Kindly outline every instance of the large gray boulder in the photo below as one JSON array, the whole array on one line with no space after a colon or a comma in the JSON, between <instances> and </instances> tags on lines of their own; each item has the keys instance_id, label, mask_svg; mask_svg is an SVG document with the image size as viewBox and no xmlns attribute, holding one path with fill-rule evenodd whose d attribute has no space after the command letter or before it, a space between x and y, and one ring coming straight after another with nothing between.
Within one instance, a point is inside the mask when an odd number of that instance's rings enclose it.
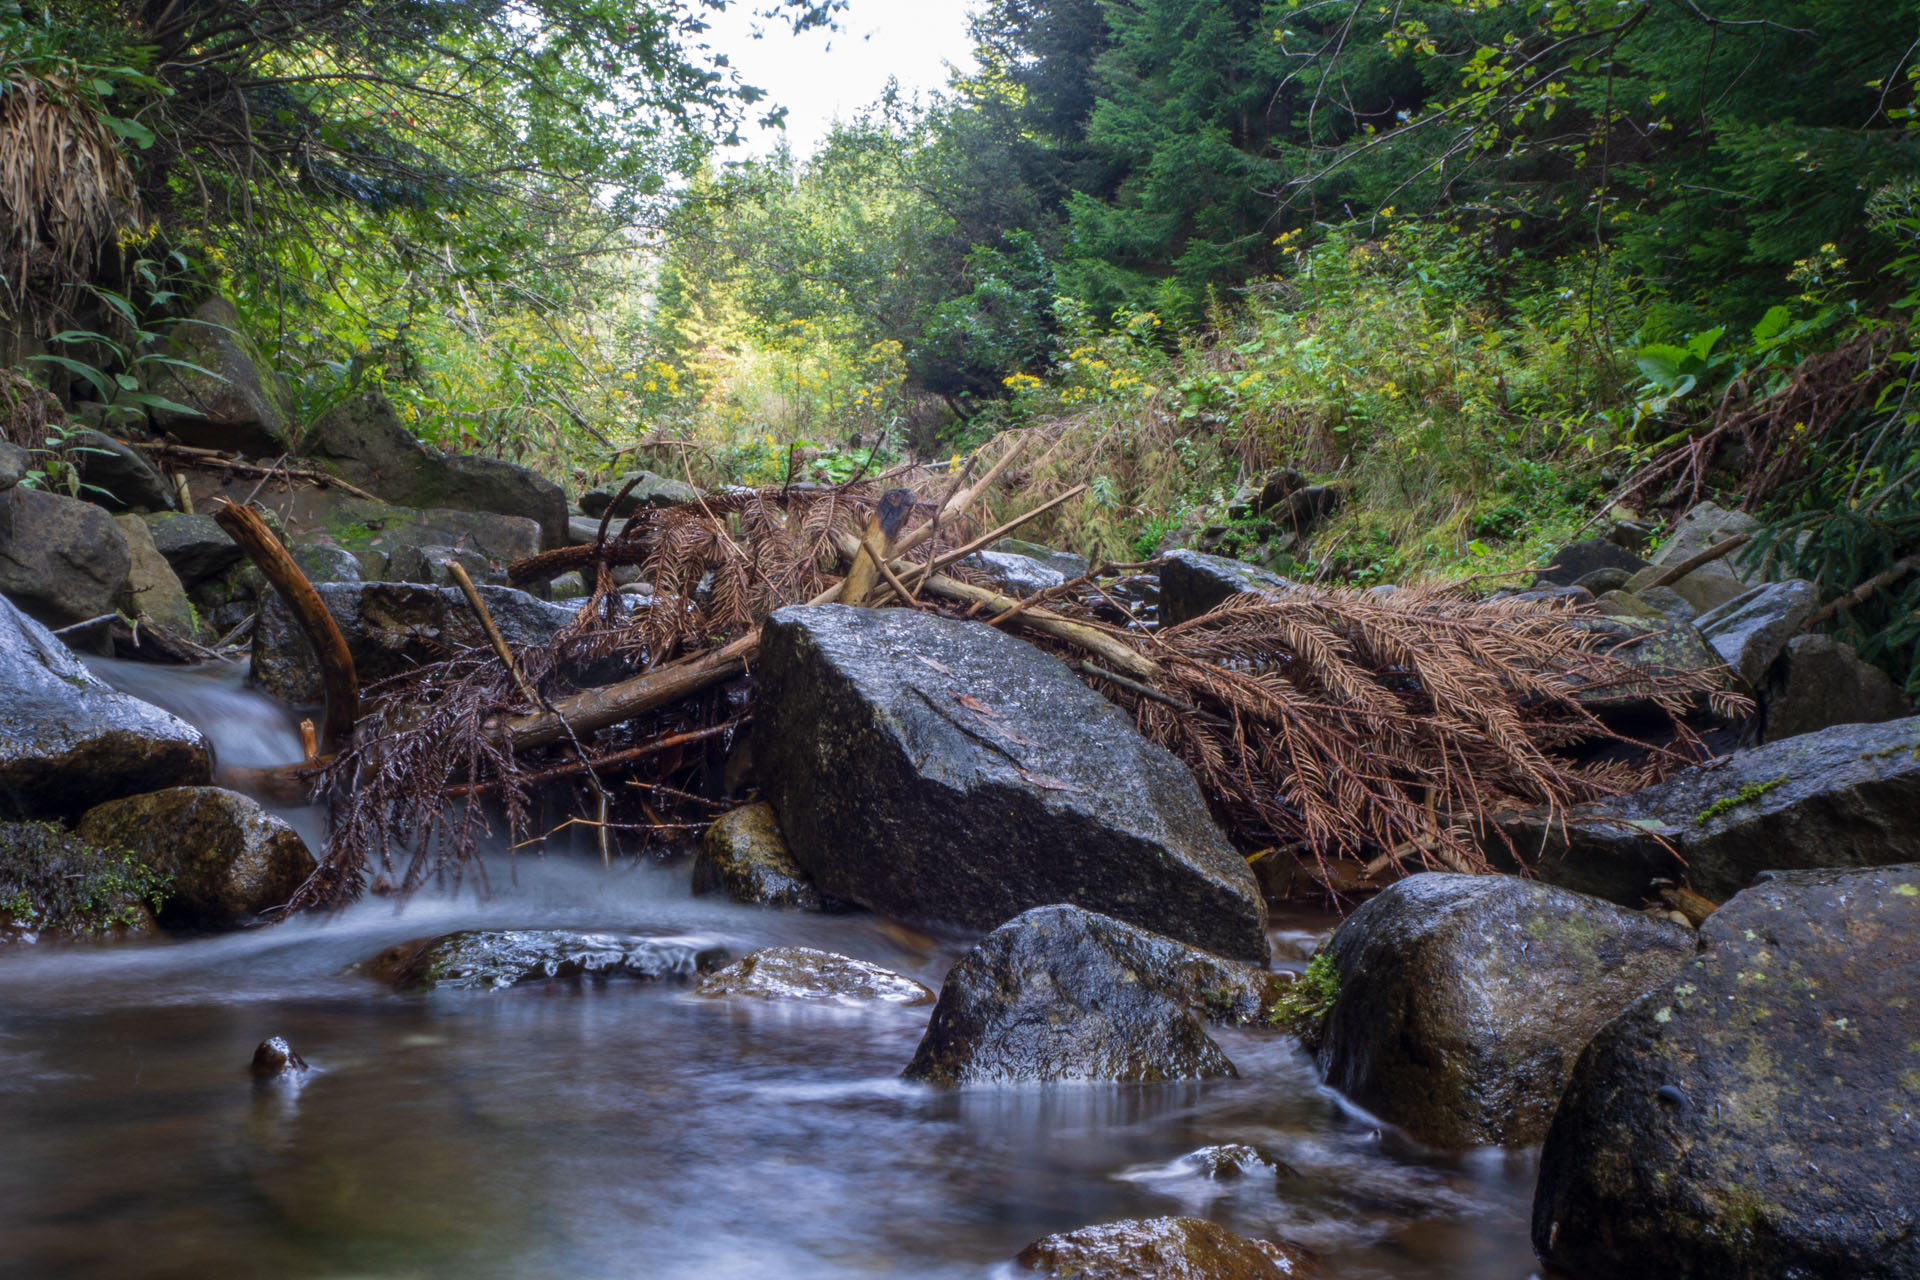
<instances>
[{"instance_id":1,"label":"large gray boulder","mask_svg":"<svg viewBox=\"0 0 1920 1280\"><path fill-rule=\"evenodd\" d=\"M724 953L698 940L564 930L476 930L416 940L388 948L365 965L367 972L403 991L446 989L498 990L536 982L618 978L685 981L725 961Z\"/></svg>"},{"instance_id":2,"label":"large gray boulder","mask_svg":"<svg viewBox=\"0 0 1920 1280\"><path fill-rule=\"evenodd\" d=\"M359 680L368 684L446 658L462 650L484 648L490 641L459 588L397 583L325 583L314 589L346 638ZM316 705L324 696L317 662L307 638L277 593L262 600L252 642L253 680L270 695L295 705ZM483 585L479 591L501 633L514 647L544 643L572 620L574 611L510 588Z\"/></svg>"},{"instance_id":3,"label":"large gray boulder","mask_svg":"<svg viewBox=\"0 0 1920 1280\"><path fill-rule=\"evenodd\" d=\"M1081 577L1089 571L1090 565L1084 556L1015 537L1005 537L991 545L990 551L1018 555L1034 560L1061 575L1063 580Z\"/></svg>"},{"instance_id":4,"label":"large gray boulder","mask_svg":"<svg viewBox=\"0 0 1920 1280\"><path fill-rule=\"evenodd\" d=\"M1244 1238L1208 1220L1190 1217L1121 1220L1045 1237L1024 1249L1015 1261L1021 1271L1059 1280L1277 1280L1314 1275L1318 1269L1311 1255L1296 1245Z\"/></svg>"},{"instance_id":5,"label":"large gray boulder","mask_svg":"<svg viewBox=\"0 0 1920 1280\"><path fill-rule=\"evenodd\" d=\"M1915 709L1901 688L1882 670L1863 661L1851 647L1829 635L1816 633L1793 637L1769 669L1760 693L1763 714L1763 741L1773 741L1842 724L1877 723L1912 715Z\"/></svg>"},{"instance_id":6,"label":"large gray boulder","mask_svg":"<svg viewBox=\"0 0 1920 1280\"><path fill-rule=\"evenodd\" d=\"M409 431L384 396L374 393L349 398L316 419L302 442L302 450L333 473L391 503L407 507L485 512L531 519L540 527L543 548L567 544L567 501L560 487L527 467L504 460L444 452L422 443Z\"/></svg>"},{"instance_id":7,"label":"large gray boulder","mask_svg":"<svg viewBox=\"0 0 1920 1280\"><path fill-rule=\"evenodd\" d=\"M477 582L501 578L508 563L536 554L542 547L542 526L527 517L442 508L416 509L350 498L332 502L325 515L323 530L326 539L357 556L367 580L406 580L395 576L396 567L402 573L444 573L439 562L451 557L460 561Z\"/></svg>"},{"instance_id":8,"label":"large gray boulder","mask_svg":"<svg viewBox=\"0 0 1920 1280\"><path fill-rule=\"evenodd\" d=\"M1621 797L1574 807L1560 815L1507 815L1503 829L1538 876L1552 883L1633 906L1647 899L1657 879L1684 881L1710 900L1724 900L1767 870L1880 866L1920 859L1920 716L1870 725L1842 725L1773 742L1677 773L1658 785Z\"/></svg>"},{"instance_id":9,"label":"large gray boulder","mask_svg":"<svg viewBox=\"0 0 1920 1280\"><path fill-rule=\"evenodd\" d=\"M0 819L69 818L104 800L163 787L207 782L211 775L207 743L196 729L159 708L115 691L91 674L57 638L5 600L0 598Z\"/></svg>"},{"instance_id":10,"label":"large gray boulder","mask_svg":"<svg viewBox=\"0 0 1920 1280\"><path fill-rule=\"evenodd\" d=\"M896 609L876 610L830 605L779 609L762 628L753 746L755 764L793 855L824 894L909 919L990 928L1033 906L1071 902L1227 955L1266 959L1265 905L1251 871L1214 824L1194 778L1174 756L1139 736L1126 715L1078 681L1058 660L991 627Z\"/></svg>"},{"instance_id":11,"label":"large gray boulder","mask_svg":"<svg viewBox=\"0 0 1920 1280\"><path fill-rule=\"evenodd\" d=\"M1726 510L1709 500L1697 504L1681 516L1649 561L1654 567L1664 568L1684 562L1738 535L1753 533L1758 527L1758 519L1743 512ZM1721 566L1744 587L1752 587L1764 580L1759 572L1746 564L1743 548L1713 563Z\"/></svg>"},{"instance_id":12,"label":"large gray boulder","mask_svg":"<svg viewBox=\"0 0 1920 1280\"><path fill-rule=\"evenodd\" d=\"M961 564L983 575L997 589L1015 597L1024 597L1063 584L1067 579L1061 572L1033 558L1020 554L997 551L982 551L968 557Z\"/></svg>"},{"instance_id":13,"label":"large gray boulder","mask_svg":"<svg viewBox=\"0 0 1920 1280\"><path fill-rule=\"evenodd\" d=\"M315 868L315 861L297 832L249 797L213 786L179 786L115 800L88 810L76 826L76 834L100 846L130 850L135 858L170 881L169 891L159 910L160 923L171 928L220 929L237 927L285 904Z\"/></svg>"},{"instance_id":14,"label":"large gray boulder","mask_svg":"<svg viewBox=\"0 0 1920 1280\"><path fill-rule=\"evenodd\" d=\"M242 330L240 319L231 302L215 296L200 305L190 317L175 324L166 339L166 354L198 368L193 370L162 363L148 363L149 389L181 405L187 412L156 407L149 413L154 430L173 435L183 443L259 457L271 457L291 452L293 444L289 428L293 399L283 380L271 369L252 340Z\"/></svg>"},{"instance_id":15,"label":"large gray boulder","mask_svg":"<svg viewBox=\"0 0 1920 1280\"><path fill-rule=\"evenodd\" d=\"M1797 579L1760 585L1697 617L1693 624L1717 653L1751 687L1760 685L1769 667L1819 606L1819 593L1812 583Z\"/></svg>"},{"instance_id":16,"label":"large gray boulder","mask_svg":"<svg viewBox=\"0 0 1920 1280\"><path fill-rule=\"evenodd\" d=\"M1250 992L1256 1009L1269 974L1253 965L1234 963L1102 915L1064 905L1030 910L989 934L948 973L923 1038L905 1076L938 1085L1076 1080L1149 1082L1235 1076L1235 1067L1200 1024L1206 1011L1232 1012Z\"/></svg>"},{"instance_id":17,"label":"large gray boulder","mask_svg":"<svg viewBox=\"0 0 1920 1280\"><path fill-rule=\"evenodd\" d=\"M92 504L20 485L0 493L0 592L31 615L53 626L65 626L115 612L127 599L129 556L124 538L109 513Z\"/></svg>"},{"instance_id":18,"label":"large gray boulder","mask_svg":"<svg viewBox=\"0 0 1920 1280\"><path fill-rule=\"evenodd\" d=\"M1533 1210L1534 1246L1546 1261L1578 1277L1672 1276L1677 1280L1776 1280L1787 1277L1911 1280L1920 1273L1920 1002L1913 994L1920 963L1920 866L1909 864L1861 871L1781 873L1734 898L1703 923L1700 952L1673 980L1600 1031L1582 1055L1545 1141Z\"/></svg>"},{"instance_id":19,"label":"large gray boulder","mask_svg":"<svg viewBox=\"0 0 1920 1280\"><path fill-rule=\"evenodd\" d=\"M1296 585L1280 575L1244 562L1191 550L1176 550L1166 555L1159 572L1160 597L1159 618L1162 625L1171 625L1188 620L1210 611L1232 596L1244 593L1287 592Z\"/></svg>"},{"instance_id":20,"label":"large gray boulder","mask_svg":"<svg viewBox=\"0 0 1920 1280\"><path fill-rule=\"evenodd\" d=\"M31 468L31 455L23 448L8 442L0 442L0 493L10 490L21 482Z\"/></svg>"},{"instance_id":21,"label":"large gray boulder","mask_svg":"<svg viewBox=\"0 0 1920 1280\"><path fill-rule=\"evenodd\" d=\"M1542 1139L1574 1062L1594 1032L1643 994L1669 978L1694 951L1691 929L1610 903L1513 877L1428 873L1398 882L1363 905L1341 925L1328 946L1338 975L1338 995L1322 1027L1319 1054L1330 1085L1427 1144L1453 1148L1490 1144L1527 1146Z\"/></svg>"},{"instance_id":22,"label":"large gray boulder","mask_svg":"<svg viewBox=\"0 0 1920 1280\"><path fill-rule=\"evenodd\" d=\"M198 513L164 512L144 517L152 543L169 564L184 588L190 592L230 571L244 559L244 552L210 515Z\"/></svg>"}]
</instances>

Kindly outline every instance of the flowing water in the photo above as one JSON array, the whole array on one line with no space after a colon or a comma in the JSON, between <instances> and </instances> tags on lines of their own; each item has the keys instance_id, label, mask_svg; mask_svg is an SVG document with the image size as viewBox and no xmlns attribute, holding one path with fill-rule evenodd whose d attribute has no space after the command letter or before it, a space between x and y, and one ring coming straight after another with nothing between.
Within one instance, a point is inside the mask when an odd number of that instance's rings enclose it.
<instances>
[{"instance_id":1,"label":"flowing water","mask_svg":"<svg viewBox=\"0 0 1920 1280\"><path fill-rule=\"evenodd\" d=\"M1535 1163L1530 1153L1425 1154L1319 1086L1310 1061L1285 1037L1225 1029L1216 1033L1243 1078L1196 1085L927 1089L898 1080L925 1023L926 1008L832 1008L699 999L684 988L635 983L401 996L347 970L394 941L474 926L603 928L707 939L740 953L769 944L807 944L875 961L936 986L960 945L925 940L870 917L774 913L689 897L686 869L524 859L497 867L494 897L366 903L331 919L201 939L103 947L14 947L0 958L0 1275L30 1277L539 1277L570 1278L1006 1277L1009 1258L1037 1236L1121 1217L1198 1213L1247 1234L1290 1238L1320 1253L1331 1280L1525 1280L1534 1270L1524 1228ZM245 691L239 671L173 671L99 663L104 678L180 713L208 732L223 765L267 765L297 757L297 735L282 709ZM255 1084L245 1070L255 1044L284 1034L315 1068L301 1080ZM1249 1143L1286 1168L1210 1181L1188 1156L1219 1143ZM1326 920L1296 918L1275 928L1278 952L1301 957Z\"/></svg>"}]
</instances>

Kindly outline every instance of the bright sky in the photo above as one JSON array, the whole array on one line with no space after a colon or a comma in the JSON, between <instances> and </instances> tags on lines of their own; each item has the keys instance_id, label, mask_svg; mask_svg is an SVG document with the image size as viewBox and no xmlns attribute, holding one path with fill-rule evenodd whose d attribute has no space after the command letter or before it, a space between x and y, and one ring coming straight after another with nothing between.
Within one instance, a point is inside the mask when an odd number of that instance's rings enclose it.
<instances>
[{"instance_id":1,"label":"bright sky","mask_svg":"<svg viewBox=\"0 0 1920 1280\"><path fill-rule=\"evenodd\" d=\"M739 0L714 19L707 37L716 50L729 54L743 81L767 91L771 103L789 107L785 136L798 157L810 156L836 119L848 119L882 95L889 77L897 78L904 96L923 95L946 84L949 62L971 69L973 62L965 24L972 0L853 0L838 19L839 31L814 30L795 37L785 26L751 18L750 0ZM759 155L771 151L780 141L781 131L752 128L746 134L746 149ZM765 32L763 39L751 38L756 29Z\"/></svg>"}]
</instances>

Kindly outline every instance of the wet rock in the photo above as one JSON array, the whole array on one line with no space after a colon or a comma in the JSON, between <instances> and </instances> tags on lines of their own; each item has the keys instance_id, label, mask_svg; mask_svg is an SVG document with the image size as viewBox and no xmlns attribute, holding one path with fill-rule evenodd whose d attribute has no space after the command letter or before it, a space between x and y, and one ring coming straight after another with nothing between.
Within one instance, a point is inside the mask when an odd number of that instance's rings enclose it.
<instances>
[{"instance_id":1,"label":"wet rock","mask_svg":"<svg viewBox=\"0 0 1920 1280\"><path fill-rule=\"evenodd\" d=\"M1210 1181L1235 1181L1251 1174L1272 1179L1294 1175L1295 1170L1255 1147L1246 1144L1230 1143L1205 1147L1181 1157L1177 1164L1182 1169L1189 1170Z\"/></svg>"},{"instance_id":2,"label":"wet rock","mask_svg":"<svg viewBox=\"0 0 1920 1280\"><path fill-rule=\"evenodd\" d=\"M454 585L456 581L449 566L449 562L457 563L476 582L485 581L491 568L485 557L453 547L403 545L394 548L389 555L382 576L382 581L434 585Z\"/></svg>"},{"instance_id":3,"label":"wet rock","mask_svg":"<svg viewBox=\"0 0 1920 1280\"><path fill-rule=\"evenodd\" d=\"M203 584L226 575L245 558L242 550L209 514L169 512L144 517L149 534L155 547L170 565L184 589L192 593Z\"/></svg>"},{"instance_id":4,"label":"wet rock","mask_svg":"<svg viewBox=\"0 0 1920 1280\"><path fill-rule=\"evenodd\" d=\"M32 942L45 937L110 938L150 934L159 930L150 905L165 889L164 882L124 851L106 851L49 823L0 823L0 942Z\"/></svg>"},{"instance_id":5,"label":"wet rock","mask_svg":"<svg viewBox=\"0 0 1920 1280\"><path fill-rule=\"evenodd\" d=\"M269 1080L288 1075L299 1075L309 1070L308 1064L284 1037L274 1036L264 1041L257 1047L250 1064L251 1075L260 1080Z\"/></svg>"},{"instance_id":6,"label":"wet rock","mask_svg":"<svg viewBox=\"0 0 1920 1280\"><path fill-rule=\"evenodd\" d=\"M133 617L144 616L165 629L190 637L196 631L194 614L185 591L170 564L156 548L145 522L140 516L129 513L114 518L124 538L129 558L128 582Z\"/></svg>"},{"instance_id":7,"label":"wet rock","mask_svg":"<svg viewBox=\"0 0 1920 1280\"><path fill-rule=\"evenodd\" d=\"M1244 1238L1208 1221L1187 1216L1115 1222L1046 1237L1023 1249L1015 1261L1024 1270L1060 1280L1270 1280L1313 1275L1317 1269L1310 1254L1296 1246Z\"/></svg>"},{"instance_id":8,"label":"wet rock","mask_svg":"<svg viewBox=\"0 0 1920 1280\"><path fill-rule=\"evenodd\" d=\"M1616 571L1623 575L1619 582L1610 583L1606 589L1615 589L1635 572L1645 567L1648 562L1633 552L1606 539L1592 538L1567 544L1547 558L1547 567L1534 576L1534 585L1573 585L1600 571Z\"/></svg>"},{"instance_id":9,"label":"wet rock","mask_svg":"<svg viewBox=\"0 0 1920 1280\"><path fill-rule=\"evenodd\" d=\"M757 999L915 1005L933 1002L934 994L918 982L872 964L836 954L803 947L772 947L753 952L740 960L701 979L694 992L708 998L748 997Z\"/></svg>"},{"instance_id":10,"label":"wet rock","mask_svg":"<svg viewBox=\"0 0 1920 1280\"><path fill-rule=\"evenodd\" d=\"M964 564L982 574L999 590L1015 597L1024 597L1061 584L1066 580L1064 575L1035 559L1022 555L993 551L982 551L968 557Z\"/></svg>"},{"instance_id":11,"label":"wet rock","mask_svg":"<svg viewBox=\"0 0 1920 1280\"><path fill-rule=\"evenodd\" d=\"M1920 865L1859 871L1783 873L1733 898L1702 925L1700 953L1672 981L1600 1031L1582 1056L1545 1143L1533 1211L1533 1242L1543 1258L1577 1276L1665 1275L1733 1280L1842 1276L1855 1280L1907 1280L1920 1274L1920 1198L1914 1194L1915 1154L1920 1148L1920 1002L1913 998L1914 973L1920 966Z\"/></svg>"},{"instance_id":12,"label":"wet rock","mask_svg":"<svg viewBox=\"0 0 1920 1280\"><path fill-rule=\"evenodd\" d=\"M697 896L722 892L734 901L756 905L821 910L825 901L788 849L771 806L761 802L724 813L708 830L692 871L692 892Z\"/></svg>"},{"instance_id":13,"label":"wet rock","mask_svg":"<svg viewBox=\"0 0 1920 1280\"><path fill-rule=\"evenodd\" d=\"M1751 687L1761 683L1769 667L1819 605L1819 591L1809 582L1798 580L1763 584L1694 619L1696 627L1720 656Z\"/></svg>"},{"instance_id":14,"label":"wet rock","mask_svg":"<svg viewBox=\"0 0 1920 1280\"><path fill-rule=\"evenodd\" d=\"M1671 586L1643 587L1638 593L1638 598L1662 617L1676 624L1693 624L1702 611L1702 607L1694 603Z\"/></svg>"},{"instance_id":15,"label":"wet rock","mask_svg":"<svg viewBox=\"0 0 1920 1280\"><path fill-rule=\"evenodd\" d=\"M1564 814L1565 824L1537 813L1503 817L1503 830L1529 858L1529 865L1545 881L1631 905L1647 900L1657 879L1683 881L1710 900L1722 900L1744 888L1763 870L1866 867L1920 860L1920 716L1870 725L1842 725L1775 741L1678 774L1660 784L1623 797L1573 807Z\"/></svg>"},{"instance_id":16,"label":"wet rock","mask_svg":"<svg viewBox=\"0 0 1920 1280\"><path fill-rule=\"evenodd\" d=\"M286 903L316 867L314 859L297 833L250 798L216 786L174 787L117 800L89 809L76 826L77 834L99 845L127 849L141 862L171 880L168 896L159 909L159 921L168 928L217 929L236 927Z\"/></svg>"},{"instance_id":17,"label":"wet rock","mask_svg":"<svg viewBox=\"0 0 1920 1280\"><path fill-rule=\"evenodd\" d=\"M314 589L346 637L359 679L367 684L490 642L458 588L398 583L328 583ZM290 612L276 594L263 600L252 643L252 679L269 694L293 705L314 705L322 700L322 686L312 648ZM542 644L573 619L573 610L506 587L486 586L478 588L497 626L512 646Z\"/></svg>"},{"instance_id":18,"label":"wet rock","mask_svg":"<svg viewBox=\"0 0 1920 1280\"><path fill-rule=\"evenodd\" d=\"M581 497L580 508L585 515L597 519L605 514L628 481L638 479L635 487L614 510L615 517L622 519L643 508L658 508L696 501L699 495L690 485L646 471L637 471L623 474L588 491Z\"/></svg>"},{"instance_id":19,"label":"wet rock","mask_svg":"<svg viewBox=\"0 0 1920 1280\"><path fill-rule=\"evenodd\" d=\"M159 708L115 691L91 674L57 638L0 598L0 819L71 817L104 800L163 787L209 781L210 761L206 742L197 730Z\"/></svg>"},{"instance_id":20,"label":"wet rock","mask_svg":"<svg viewBox=\"0 0 1920 1280\"><path fill-rule=\"evenodd\" d=\"M310 429L302 448L332 473L397 506L497 514L531 519L539 526L543 548L567 545L567 501L560 487L529 468L505 460L444 452L420 442L407 428L384 396L373 393L352 397L324 413Z\"/></svg>"},{"instance_id":21,"label":"wet rock","mask_svg":"<svg viewBox=\"0 0 1920 1280\"><path fill-rule=\"evenodd\" d=\"M93 504L23 486L0 492L0 592L35 618L54 626L64 626L113 613L126 598L129 558L124 538L108 513Z\"/></svg>"},{"instance_id":22,"label":"wet rock","mask_svg":"<svg viewBox=\"0 0 1920 1280\"><path fill-rule=\"evenodd\" d=\"M1647 991L1667 980L1694 951L1691 930L1599 900L1514 877L1427 873L1395 883L1345 920L1329 945L1339 977L1338 996L1323 1026L1318 1056L1330 1085L1429 1145L1454 1148L1488 1144L1529 1145L1543 1137L1574 1062L1595 1031Z\"/></svg>"},{"instance_id":23,"label":"wet rock","mask_svg":"<svg viewBox=\"0 0 1920 1280\"><path fill-rule=\"evenodd\" d=\"M316 586L327 583L356 583L364 580L361 565L357 557L340 547L328 543L310 542L296 542L286 548L310 583ZM249 598L263 598L273 590L258 568L249 563L241 566L233 578L236 587Z\"/></svg>"},{"instance_id":24,"label":"wet rock","mask_svg":"<svg viewBox=\"0 0 1920 1280\"><path fill-rule=\"evenodd\" d=\"M1163 625L1171 625L1209 612L1234 594L1291 590L1295 584L1282 576L1243 562L1193 551L1176 551L1167 555L1160 571L1160 618Z\"/></svg>"},{"instance_id":25,"label":"wet rock","mask_svg":"<svg viewBox=\"0 0 1920 1280\"><path fill-rule=\"evenodd\" d=\"M905 1076L938 1085L1002 1082L1084 1080L1147 1082L1234 1076L1235 1067L1202 1027L1198 1016L1232 1006L1271 975L1254 966L1236 964L1105 916L1064 905L1032 909L990 933L948 973L924 1036Z\"/></svg>"},{"instance_id":26,"label":"wet rock","mask_svg":"<svg viewBox=\"0 0 1920 1280\"><path fill-rule=\"evenodd\" d=\"M369 973L403 991L443 989L501 989L539 981L620 978L647 980L686 980L725 961L725 953L693 940L565 930L488 930L461 932L399 944L383 952L366 966Z\"/></svg>"},{"instance_id":27,"label":"wet rock","mask_svg":"<svg viewBox=\"0 0 1920 1280\"><path fill-rule=\"evenodd\" d=\"M288 426L291 410L291 394L243 329L231 302L215 296L200 305L190 318L173 325L166 342L167 354L206 372L157 363L146 366L151 378L149 389L185 407L190 413L154 406L150 416L155 432L170 434L188 445L218 449L256 457L273 457L294 450Z\"/></svg>"},{"instance_id":28,"label":"wet rock","mask_svg":"<svg viewBox=\"0 0 1920 1280\"><path fill-rule=\"evenodd\" d=\"M909 919L990 928L1032 906L1065 902L1101 911L1227 955L1266 959L1265 906L1252 873L1215 826L1192 776L1176 758L1138 735L1126 715L1082 684L1056 659L994 628L906 611L822 606L779 609L763 627L753 748L757 770L795 858L824 894Z\"/></svg>"},{"instance_id":29,"label":"wet rock","mask_svg":"<svg viewBox=\"0 0 1920 1280\"><path fill-rule=\"evenodd\" d=\"M1842 724L1877 723L1912 715L1914 709L1902 690L1885 672L1861 660L1852 647L1824 633L1795 636L1769 669L1761 691L1764 720L1763 740L1769 742Z\"/></svg>"},{"instance_id":30,"label":"wet rock","mask_svg":"<svg viewBox=\"0 0 1920 1280\"><path fill-rule=\"evenodd\" d=\"M1013 537L1006 537L993 544L991 551L1020 555L1036 561L1067 579L1077 578L1086 574L1091 566L1086 558L1074 553Z\"/></svg>"},{"instance_id":31,"label":"wet rock","mask_svg":"<svg viewBox=\"0 0 1920 1280\"><path fill-rule=\"evenodd\" d=\"M173 488L138 449L100 431L81 430L68 437L65 448L83 483L89 487L89 497L112 512L175 510L177 502Z\"/></svg>"},{"instance_id":32,"label":"wet rock","mask_svg":"<svg viewBox=\"0 0 1920 1280\"><path fill-rule=\"evenodd\" d=\"M0 442L0 493L4 493L18 485L31 468L31 456L24 448L7 442Z\"/></svg>"}]
</instances>

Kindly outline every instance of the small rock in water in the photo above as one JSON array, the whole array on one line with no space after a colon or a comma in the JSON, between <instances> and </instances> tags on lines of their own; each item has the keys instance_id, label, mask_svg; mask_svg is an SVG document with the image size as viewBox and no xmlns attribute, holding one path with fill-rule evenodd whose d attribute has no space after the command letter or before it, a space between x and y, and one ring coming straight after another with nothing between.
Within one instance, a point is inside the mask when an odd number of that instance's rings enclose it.
<instances>
[{"instance_id":1,"label":"small rock in water","mask_svg":"<svg viewBox=\"0 0 1920 1280\"><path fill-rule=\"evenodd\" d=\"M1252 1146L1238 1142L1206 1147L1182 1157L1178 1164L1185 1170L1191 1170L1212 1181L1234 1180L1251 1173L1262 1173L1275 1178L1295 1174L1293 1169Z\"/></svg>"},{"instance_id":2,"label":"small rock in water","mask_svg":"<svg viewBox=\"0 0 1920 1280\"><path fill-rule=\"evenodd\" d=\"M446 989L499 989L550 979L626 977L647 980L686 979L725 962L725 953L689 940L561 930L474 930L398 944L381 953L365 966L367 972L403 991Z\"/></svg>"},{"instance_id":3,"label":"small rock in water","mask_svg":"<svg viewBox=\"0 0 1920 1280\"><path fill-rule=\"evenodd\" d=\"M773 1000L829 1001L847 1003L869 1001L913 1005L933 1002L934 994L920 983L867 962L803 947L774 947L757 951L728 967L708 975L696 988L697 995L713 998L741 996Z\"/></svg>"},{"instance_id":4,"label":"small rock in water","mask_svg":"<svg viewBox=\"0 0 1920 1280\"><path fill-rule=\"evenodd\" d=\"M1046 1237L1022 1250L1015 1262L1025 1270L1061 1280L1259 1280L1313 1275L1317 1269L1311 1254L1295 1245L1246 1239L1203 1219L1184 1217L1119 1221Z\"/></svg>"},{"instance_id":5,"label":"small rock in water","mask_svg":"<svg viewBox=\"0 0 1920 1280\"><path fill-rule=\"evenodd\" d=\"M251 1072L258 1079L270 1079L289 1074L303 1073L309 1069L308 1064L284 1037L275 1036L263 1041L257 1048L251 1061Z\"/></svg>"}]
</instances>

